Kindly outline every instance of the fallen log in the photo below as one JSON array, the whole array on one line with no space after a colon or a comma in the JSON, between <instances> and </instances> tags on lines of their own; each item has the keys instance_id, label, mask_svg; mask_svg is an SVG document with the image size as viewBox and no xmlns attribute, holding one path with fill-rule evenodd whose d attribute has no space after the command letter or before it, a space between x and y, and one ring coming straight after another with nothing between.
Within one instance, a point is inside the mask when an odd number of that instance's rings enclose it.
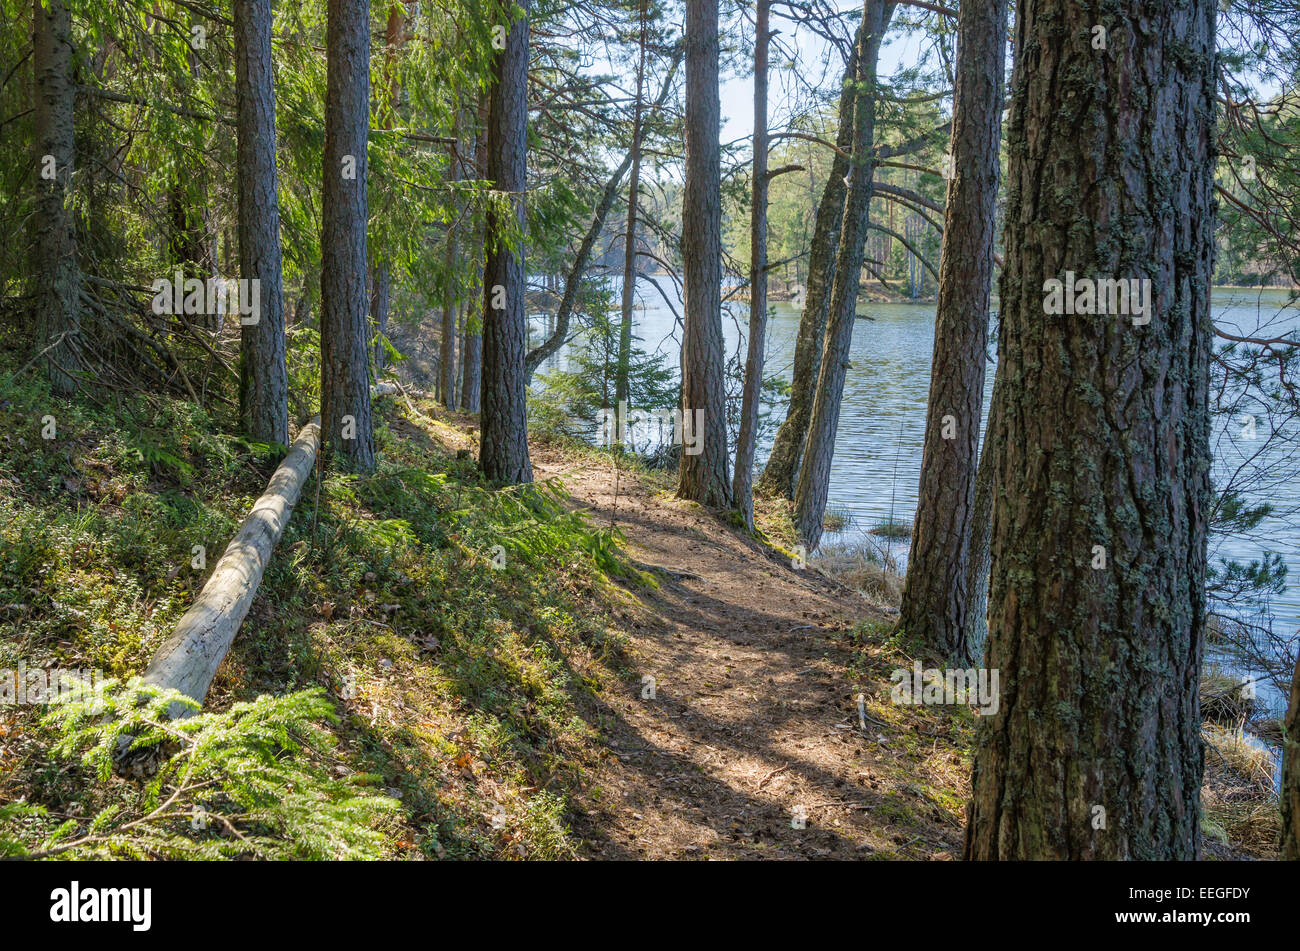
<instances>
[{"instance_id":1,"label":"fallen log","mask_svg":"<svg viewBox=\"0 0 1300 951\"><path fill-rule=\"evenodd\" d=\"M303 427L291 448L216 565L198 597L151 660L142 680L147 684L163 688L174 688L202 704L211 682L249 610L272 553L290 517L320 451L319 416ZM193 712L178 702L169 711L172 717L188 715Z\"/></svg>"}]
</instances>

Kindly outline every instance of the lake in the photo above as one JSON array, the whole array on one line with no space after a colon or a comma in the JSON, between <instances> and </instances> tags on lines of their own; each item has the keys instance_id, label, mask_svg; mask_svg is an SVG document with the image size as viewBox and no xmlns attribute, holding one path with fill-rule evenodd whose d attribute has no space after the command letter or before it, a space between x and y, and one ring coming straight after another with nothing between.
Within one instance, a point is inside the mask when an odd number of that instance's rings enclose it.
<instances>
[{"instance_id":1,"label":"lake","mask_svg":"<svg viewBox=\"0 0 1300 951\"><path fill-rule=\"evenodd\" d=\"M908 539L891 540L870 534L870 528L891 518L911 521L916 511L936 308L933 304L866 303L859 305L829 487L828 511L845 519L845 530L825 536L826 545L869 543L891 554L904 568ZM1259 559L1264 548L1277 553L1292 567L1300 565L1300 486L1289 476L1245 495L1252 501L1271 501L1278 511L1247 535L1212 537L1210 556L1212 564L1222 558ZM1300 325L1300 309L1288 304L1285 290L1216 289L1211 299L1216 325L1240 335L1251 335L1264 324L1270 337L1292 332ZM1213 441L1216 482L1238 467L1287 461L1285 445L1260 455L1268 424L1260 417L1255 441L1246 439L1245 421L1223 419L1216 424ZM680 336L673 313L653 285L641 279L634 327L642 349L667 353L670 365L677 366ZM768 328L766 371L789 380L800 313L798 304L776 301ZM1300 585L1292 584L1270 604L1277 632L1290 636L1300 629ZM728 361L744 360L747 305L732 304L723 318ZM659 278L660 285L681 314L680 299L668 278ZM759 449L760 472L776 428L772 425ZM1261 699L1274 708L1282 697L1261 684ZM564 351L547 362L546 370L569 365ZM985 416L990 400L993 374L991 365L986 375ZM768 407L775 424L783 417L784 406ZM541 337L541 320L534 325L534 342Z\"/></svg>"}]
</instances>

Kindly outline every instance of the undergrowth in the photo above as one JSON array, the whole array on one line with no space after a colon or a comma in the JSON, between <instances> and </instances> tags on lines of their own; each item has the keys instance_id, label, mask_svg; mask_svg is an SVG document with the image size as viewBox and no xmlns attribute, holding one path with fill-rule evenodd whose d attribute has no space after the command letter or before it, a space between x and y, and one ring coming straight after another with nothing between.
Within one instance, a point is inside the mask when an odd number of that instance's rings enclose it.
<instances>
[{"instance_id":1,"label":"undergrowth","mask_svg":"<svg viewBox=\"0 0 1300 951\"><path fill-rule=\"evenodd\" d=\"M568 790L580 780L591 749L594 690L627 672L620 638L605 621L603 606L616 583L638 576L619 556L620 535L571 512L559 482L497 490L481 482L473 460L456 451L463 422L423 403L383 399L376 406L381 468L367 478L332 472L309 481L273 556L249 616L208 693L204 713L177 726L179 749L155 753L153 775L105 773L104 727L78 720L70 707L0 706L0 834L11 852L169 856L200 852L325 858L343 852L378 857L566 857L576 853L568 823ZM15 375L13 353L0 356L0 550L0 669L94 669L121 682L139 673L194 598L275 467L273 451L224 434L236 429L224 402L212 412L154 395L98 405L85 398L54 401L32 371ZM301 795L270 806L211 766L202 789L173 801L167 822L139 821L185 785L186 742L213 753L225 766L264 770L267 783L290 783ZM322 824L315 835L288 812L309 802L338 804L352 826ZM211 818L202 832L173 814L198 802ZM55 438L42 438L46 417L55 418Z\"/></svg>"}]
</instances>

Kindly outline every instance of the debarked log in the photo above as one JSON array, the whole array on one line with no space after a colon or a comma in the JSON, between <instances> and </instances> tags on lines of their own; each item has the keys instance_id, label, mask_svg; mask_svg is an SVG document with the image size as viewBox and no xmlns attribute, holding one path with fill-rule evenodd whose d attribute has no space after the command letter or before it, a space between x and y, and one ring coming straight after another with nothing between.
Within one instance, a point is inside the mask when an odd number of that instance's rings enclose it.
<instances>
[{"instance_id":1,"label":"debarked log","mask_svg":"<svg viewBox=\"0 0 1300 951\"><path fill-rule=\"evenodd\" d=\"M142 680L148 685L176 689L201 704L212 681L251 606L272 553L281 536L317 458L320 447L319 416L303 427L291 448L216 565L198 597L151 660ZM174 718L195 712L176 702L169 712Z\"/></svg>"}]
</instances>

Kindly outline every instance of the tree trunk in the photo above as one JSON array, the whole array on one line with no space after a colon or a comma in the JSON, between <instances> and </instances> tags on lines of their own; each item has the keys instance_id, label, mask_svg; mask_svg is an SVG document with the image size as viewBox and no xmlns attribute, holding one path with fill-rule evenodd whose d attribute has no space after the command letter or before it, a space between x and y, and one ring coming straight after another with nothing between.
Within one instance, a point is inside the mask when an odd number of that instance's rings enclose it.
<instances>
[{"instance_id":1,"label":"tree trunk","mask_svg":"<svg viewBox=\"0 0 1300 951\"><path fill-rule=\"evenodd\" d=\"M272 14L270 0L233 0L237 111L238 221L241 279L258 281L260 295L256 323L246 324L241 316L240 415L242 432L255 441L284 446L288 444L288 386L277 185L275 107L272 62Z\"/></svg>"},{"instance_id":2,"label":"tree trunk","mask_svg":"<svg viewBox=\"0 0 1300 951\"><path fill-rule=\"evenodd\" d=\"M1006 0L964 0L959 13L953 116L949 152L953 175L948 180L927 418L916 513L898 627L941 656L966 661L972 656L966 616L968 561L976 488L994 248L1004 62L1006 51Z\"/></svg>"},{"instance_id":3,"label":"tree trunk","mask_svg":"<svg viewBox=\"0 0 1300 951\"><path fill-rule=\"evenodd\" d=\"M487 216L488 247L485 271L480 444L480 467L489 481L500 484L515 484L533 481L527 437L525 360L527 345L524 257L528 64L529 48L528 0L514 3L523 15L511 24L504 48L495 57L487 152L487 177L502 200L491 204ZM513 222L502 216L502 205L510 206ZM499 7L501 17L509 18L510 4ZM512 231L515 236L513 251L504 239Z\"/></svg>"},{"instance_id":4,"label":"tree trunk","mask_svg":"<svg viewBox=\"0 0 1300 951\"><path fill-rule=\"evenodd\" d=\"M483 293L478 293L467 314L462 347L461 388L460 411L467 413L478 413L480 408L482 353L482 308ZM476 261L474 267L478 279L477 283L482 284L483 263Z\"/></svg>"},{"instance_id":5,"label":"tree trunk","mask_svg":"<svg viewBox=\"0 0 1300 951\"><path fill-rule=\"evenodd\" d=\"M759 491L769 495L793 499L818 377L834 275L836 254L843 217L848 161L844 156L852 146L855 88L859 43L855 43L847 63L838 109L837 147L817 210L809 251L808 275L803 309L797 335L792 374L791 395L786 417L777 432L772 450L758 484Z\"/></svg>"},{"instance_id":6,"label":"tree trunk","mask_svg":"<svg viewBox=\"0 0 1300 951\"><path fill-rule=\"evenodd\" d=\"M1105 52L1093 47L1097 10L1058 0L1023 0L1018 7L1015 70L1009 126L1005 261L1000 287L999 372L1005 375L995 434L998 490L994 503L987 666L1001 673L1000 705L978 730L965 850L968 858L1189 860L1199 857L1203 753L1198 692L1205 623L1206 530L1210 510L1208 372L1211 353L1210 282L1212 270L1216 4L1211 0L1159 5L1122 0L1100 17L1110 36ZM1069 314L1056 307L1051 281L1067 281L1066 270L1090 278L1151 280L1140 315L1094 312L1081 288Z\"/></svg>"},{"instance_id":7,"label":"tree trunk","mask_svg":"<svg viewBox=\"0 0 1300 951\"><path fill-rule=\"evenodd\" d=\"M1290 861L1300 861L1300 656L1298 656L1285 723L1285 735L1283 743L1283 772L1281 788L1282 835L1282 859Z\"/></svg>"},{"instance_id":8,"label":"tree trunk","mask_svg":"<svg viewBox=\"0 0 1300 951\"><path fill-rule=\"evenodd\" d=\"M967 594L966 614L969 645L972 657L982 661L984 657L988 633L987 618L988 579L991 566L990 546L992 530L993 496L997 483L995 469L998 449L991 442L990 437L998 431L997 408L999 404L999 391L1003 386L1002 375L996 371L984 443L980 452L971 522L966 586Z\"/></svg>"},{"instance_id":9,"label":"tree trunk","mask_svg":"<svg viewBox=\"0 0 1300 951\"><path fill-rule=\"evenodd\" d=\"M470 309L467 316L462 349L462 382L460 406L464 413L477 413L480 409L482 349L483 306L486 299L484 291L485 241L478 244L474 264L474 279L470 291ZM477 178L487 180L487 140L489 96L480 94L475 142L475 162Z\"/></svg>"},{"instance_id":10,"label":"tree trunk","mask_svg":"<svg viewBox=\"0 0 1300 951\"><path fill-rule=\"evenodd\" d=\"M880 0L865 0L863 18L858 35L857 93L854 108L852 155L826 330L814 401L811 409L805 455L800 468L795 495L795 526L810 551L816 548L822 534L829 479L860 284L874 172L873 156L876 67L881 42L895 7Z\"/></svg>"},{"instance_id":11,"label":"tree trunk","mask_svg":"<svg viewBox=\"0 0 1300 951\"><path fill-rule=\"evenodd\" d=\"M387 263L380 263L371 268L371 276L370 319L374 335L374 367L377 374L385 368L387 359L387 350L385 346L391 296L391 273Z\"/></svg>"},{"instance_id":12,"label":"tree trunk","mask_svg":"<svg viewBox=\"0 0 1300 951\"><path fill-rule=\"evenodd\" d=\"M647 46L646 0L642 0L640 8L640 37L631 144L630 148L631 166L628 194L628 209L624 251L624 266L622 278L621 317L616 373L615 404L621 412L625 402L630 400L629 375L636 273L638 196L640 181L643 94ZM622 431L623 421L619 420L619 431Z\"/></svg>"},{"instance_id":13,"label":"tree trunk","mask_svg":"<svg viewBox=\"0 0 1300 951\"><path fill-rule=\"evenodd\" d=\"M1296 674L1291 679L1291 704L1287 706L1286 733L1282 740L1282 856L1286 861L1300 861L1300 655L1296 655Z\"/></svg>"},{"instance_id":14,"label":"tree trunk","mask_svg":"<svg viewBox=\"0 0 1300 951\"><path fill-rule=\"evenodd\" d=\"M272 553L291 516L295 504L311 472L320 446L320 426L314 421L305 426L213 570L196 600L154 655L142 679L152 686L175 689L201 703L251 606ZM168 713L174 718L194 712L180 704L173 704Z\"/></svg>"},{"instance_id":15,"label":"tree trunk","mask_svg":"<svg viewBox=\"0 0 1300 951\"><path fill-rule=\"evenodd\" d=\"M321 400L324 443L329 452L339 454L348 468L366 473L374 469L375 459L369 385L368 311L366 234L367 218L367 144L369 121L369 0L329 0L327 30L327 95L325 111L321 300Z\"/></svg>"},{"instance_id":16,"label":"tree trunk","mask_svg":"<svg viewBox=\"0 0 1300 951\"><path fill-rule=\"evenodd\" d=\"M446 408L453 411L457 408L456 375L456 347L458 303L458 280L456 272L458 263L458 239L456 219L454 213L446 237L444 267L445 283L440 335L439 380L439 398ZM456 149L450 154L450 179L454 182L459 180L460 176ZM453 127L453 138L459 140L459 120Z\"/></svg>"},{"instance_id":17,"label":"tree trunk","mask_svg":"<svg viewBox=\"0 0 1300 951\"><path fill-rule=\"evenodd\" d=\"M452 209L452 220L447 226L446 245L443 251L442 324L439 328L438 345L438 399L447 409L456 410L456 314L458 314L459 284L456 268L458 262L458 236L455 209ZM453 148L448 159L448 177L453 182L460 182L459 148ZM460 140L460 123L459 115L452 127L451 139Z\"/></svg>"},{"instance_id":18,"label":"tree trunk","mask_svg":"<svg viewBox=\"0 0 1300 951\"><path fill-rule=\"evenodd\" d=\"M719 59L718 0L687 0L684 38L686 69L685 114L685 181L683 195L681 248L684 265L685 308L682 353L682 413L698 444L684 447L681 460L678 496L717 508L728 508L731 502L724 381L724 360L721 321L721 239Z\"/></svg>"},{"instance_id":19,"label":"tree trunk","mask_svg":"<svg viewBox=\"0 0 1300 951\"><path fill-rule=\"evenodd\" d=\"M456 225L452 223L449 229L445 251L444 269L446 276L440 331L439 370L439 397L445 407L453 411L457 409L456 376L456 362L457 278L454 272L458 264Z\"/></svg>"},{"instance_id":20,"label":"tree trunk","mask_svg":"<svg viewBox=\"0 0 1300 951\"><path fill-rule=\"evenodd\" d=\"M754 115L751 224L750 308L746 366L733 488L733 501L740 511L746 527L753 528L752 477L762 385L767 314L767 235L768 151L767 117L769 21L769 0L757 0L755 11Z\"/></svg>"},{"instance_id":21,"label":"tree trunk","mask_svg":"<svg viewBox=\"0 0 1300 951\"><path fill-rule=\"evenodd\" d=\"M33 228L32 259L34 323L37 329L36 342L55 394L69 396L77 387L72 372L79 366L75 342L80 326L80 275L71 197L75 154L74 121L75 86L72 71L71 15L64 0L34 0L33 40L34 62L34 139L37 194L36 209L31 219Z\"/></svg>"},{"instance_id":22,"label":"tree trunk","mask_svg":"<svg viewBox=\"0 0 1300 951\"><path fill-rule=\"evenodd\" d=\"M453 383L458 400L463 390L463 357L468 308L467 302L463 296L458 305L457 328L457 344L458 352L463 356L456 366L456 373ZM477 244L471 239L469 246L473 247Z\"/></svg>"},{"instance_id":23,"label":"tree trunk","mask_svg":"<svg viewBox=\"0 0 1300 951\"><path fill-rule=\"evenodd\" d=\"M313 288L318 285L314 275L304 279L302 291L296 299L292 323L296 326L312 322L313 296Z\"/></svg>"},{"instance_id":24,"label":"tree trunk","mask_svg":"<svg viewBox=\"0 0 1300 951\"><path fill-rule=\"evenodd\" d=\"M398 48L409 38L405 28L405 6L399 2L390 5L385 31L385 51L383 69L387 98L379 97L378 122L383 129L394 129L396 122L396 110L400 101L401 89L396 60ZM371 281L370 318L374 336L373 359L376 376L385 368L387 360L387 332L392 280L391 268L386 255L381 249L371 267Z\"/></svg>"}]
</instances>

